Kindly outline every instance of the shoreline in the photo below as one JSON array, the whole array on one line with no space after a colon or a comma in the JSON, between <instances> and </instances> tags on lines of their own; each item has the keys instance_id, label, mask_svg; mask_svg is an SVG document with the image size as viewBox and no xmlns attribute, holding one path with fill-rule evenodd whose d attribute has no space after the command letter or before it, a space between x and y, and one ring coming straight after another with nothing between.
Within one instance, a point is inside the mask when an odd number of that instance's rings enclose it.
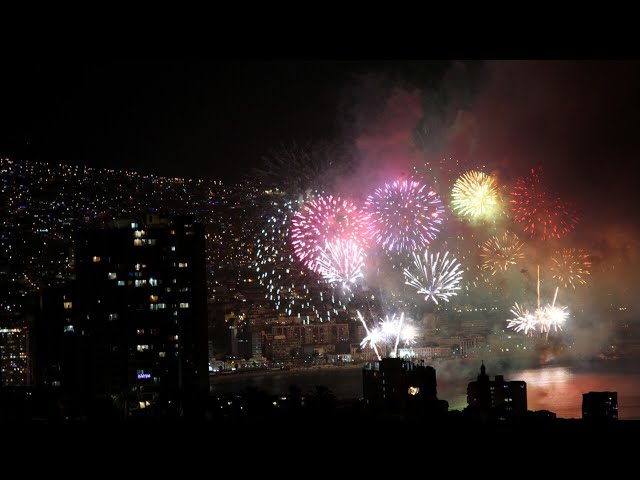
<instances>
[{"instance_id":1,"label":"shoreline","mask_svg":"<svg viewBox=\"0 0 640 480\"><path fill-rule=\"evenodd\" d=\"M616 363L626 363L638 360L631 358L583 360L562 361L541 363L530 363L523 357L489 357L485 358L445 358L429 360L425 365L434 367L441 376L446 377L451 373L451 367L464 367L463 370L477 371L475 366L479 367L483 361L495 374L508 374L513 371L526 369L533 370L556 367L589 368L605 366ZM318 365L306 367L291 367L284 369L252 369L230 372L209 374L209 384L212 385L221 383L236 382L244 378L266 377L288 375L292 376L356 370L362 370L368 363L334 365Z\"/></svg>"}]
</instances>

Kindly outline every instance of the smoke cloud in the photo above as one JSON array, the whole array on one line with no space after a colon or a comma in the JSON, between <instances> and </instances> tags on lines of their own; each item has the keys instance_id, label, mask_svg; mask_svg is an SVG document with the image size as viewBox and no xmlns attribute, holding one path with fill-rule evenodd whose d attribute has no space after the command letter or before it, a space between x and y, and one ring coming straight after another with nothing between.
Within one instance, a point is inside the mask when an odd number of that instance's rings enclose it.
<instances>
[{"instance_id":1,"label":"smoke cloud","mask_svg":"<svg viewBox=\"0 0 640 480\"><path fill-rule=\"evenodd\" d=\"M537 267L540 266L542 304L551 302L555 287L551 273L551 258L559 248L580 248L591 256L593 270L586 286L559 290L558 303L573 311L569 333L575 337L574 354L582 357L598 351L609 341L612 330L611 310L638 311L638 238L640 217L635 213L637 181L633 173L635 164L640 155L640 124L635 120L640 106L640 62L574 62L500 61L477 64L454 62L438 82L429 86L419 81L395 83L380 77L365 77L354 100L349 134L359 156L355 174L340 181L340 189L362 198L375 187L392 180L411 176L413 167L426 162L440 162L458 175L473 167L498 175L502 191L508 196L517 178L538 167L543 169L545 186L578 210L580 217L576 230L558 240L542 241L532 240L508 219L492 225L472 225L473 244L479 245L488 237L507 228L516 232L527 243L525 263L501 279L511 296L519 292L535 304L537 291ZM386 287L397 290L402 280L397 269L381 270L378 262L378 273ZM447 249L456 241L449 238Z\"/></svg>"}]
</instances>

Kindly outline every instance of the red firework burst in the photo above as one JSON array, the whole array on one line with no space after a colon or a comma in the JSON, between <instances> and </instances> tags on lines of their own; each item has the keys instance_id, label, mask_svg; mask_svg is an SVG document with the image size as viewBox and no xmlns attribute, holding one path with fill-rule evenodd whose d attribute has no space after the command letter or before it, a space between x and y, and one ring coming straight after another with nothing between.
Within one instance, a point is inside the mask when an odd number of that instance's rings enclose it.
<instances>
[{"instance_id":1,"label":"red firework burst","mask_svg":"<svg viewBox=\"0 0 640 480\"><path fill-rule=\"evenodd\" d=\"M559 238L575 229L578 219L576 212L555 193L548 190L542 183L542 168L532 169L529 176L520 178L516 181L516 185L511 193L512 197L511 201L514 221L522 225L524 232L528 234L530 238L536 238L542 240L553 238Z\"/></svg>"}]
</instances>

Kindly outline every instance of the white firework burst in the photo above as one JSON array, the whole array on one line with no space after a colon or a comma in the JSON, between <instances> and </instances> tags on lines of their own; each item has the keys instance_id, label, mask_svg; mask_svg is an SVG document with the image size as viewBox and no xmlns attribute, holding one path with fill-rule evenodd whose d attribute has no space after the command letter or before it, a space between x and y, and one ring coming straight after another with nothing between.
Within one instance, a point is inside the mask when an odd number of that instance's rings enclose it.
<instances>
[{"instance_id":1,"label":"white firework burst","mask_svg":"<svg viewBox=\"0 0 640 480\"><path fill-rule=\"evenodd\" d=\"M417 294L425 294L425 301L431 300L437 305L439 299L449 302L449 297L456 295L461 288L459 284L462 278L462 270L460 265L453 256L449 257L449 252L446 252L441 258L439 252L434 255L425 250L422 256L413 252L414 264L417 270L415 274L408 268L404 268L404 275L406 278L406 284L412 286L418 290Z\"/></svg>"},{"instance_id":2,"label":"white firework burst","mask_svg":"<svg viewBox=\"0 0 640 480\"><path fill-rule=\"evenodd\" d=\"M351 239L345 240L339 238L332 241L326 241L325 246L320 248L317 260L318 270L326 281L331 284L341 284L344 290L350 290L352 285L356 285L357 281L363 277L362 270L364 266L364 252L361 246Z\"/></svg>"}]
</instances>

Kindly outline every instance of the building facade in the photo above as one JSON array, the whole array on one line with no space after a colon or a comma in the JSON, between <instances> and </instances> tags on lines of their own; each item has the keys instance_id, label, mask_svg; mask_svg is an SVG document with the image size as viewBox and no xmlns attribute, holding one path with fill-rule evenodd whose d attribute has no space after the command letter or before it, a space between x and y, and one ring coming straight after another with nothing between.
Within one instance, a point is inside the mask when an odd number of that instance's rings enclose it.
<instances>
[{"instance_id":1,"label":"building facade","mask_svg":"<svg viewBox=\"0 0 640 480\"><path fill-rule=\"evenodd\" d=\"M618 419L618 411L617 392L612 392L606 391L604 392L590 392L583 394L582 413L582 418L589 421L616 420Z\"/></svg>"},{"instance_id":2,"label":"building facade","mask_svg":"<svg viewBox=\"0 0 640 480\"><path fill-rule=\"evenodd\" d=\"M506 419L510 419L524 416L527 412L527 401L526 382L522 381L505 381L503 375L497 375L493 382L486 373L486 368L483 363L481 366L481 372L476 381L468 383L467 396L469 411L483 418Z\"/></svg>"},{"instance_id":3,"label":"building facade","mask_svg":"<svg viewBox=\"0 0 640 480\"><path fill-rule=\"evenodd\" d=\"M208 360L205 249L203 226L186 217L164 218L155 215L145 215L142 219L118 221L108 228L83 230L78 233L76 245L76 299L73 305L77 323L72 326L73 334L81 338L86 366L86 384L96 393L107 395L134 391L150 392L166 390L192 392L208 390Z\"/></svg>"},{"instance_id":4,"label":"building facade","mask_svg":"<svg viewBox=\"0 0 640 480\"><path fill-rule=\"evenodd\" d=\"M363 369L363 395L367 407L389 413L401 413L425 415L438 415L446 413L448 409L448 402L437 399L436 374L434 367L421 365L398 358L391 358L387 357L378 362L372 362Z\"/></svg>"},{"instance_id":5,"label":"building facade","mask_svg":"<svg viewBox=\"0 0 640 480\"><path fill-rule=\"evenodd\" d=\"M29 328L25 325L14 325L10 327L5 326L0 329L0 386L8 387L15 386L27 386L31 385L31 374L29 344L30 346Z\"/></svg>"}]
</instances>

